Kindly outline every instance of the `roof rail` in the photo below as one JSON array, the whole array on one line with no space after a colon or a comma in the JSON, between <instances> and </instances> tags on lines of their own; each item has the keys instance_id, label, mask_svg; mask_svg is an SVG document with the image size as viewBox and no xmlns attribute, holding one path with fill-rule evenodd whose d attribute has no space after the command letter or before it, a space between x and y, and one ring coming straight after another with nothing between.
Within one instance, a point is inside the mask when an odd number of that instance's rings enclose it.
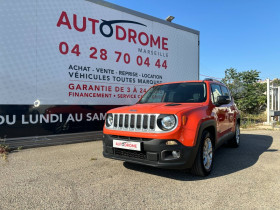
<instances>
[{"instance_id":1,"label":"roof rail","mask_svg":"<svg viewBox=\"0 0 280 210\"><path fill-rule=\"evenodd\" d=\"M221 81L211 78L206 78L202 81L213 81L217 82L222 83Z\"/></svg>"},{"instance_id":2,"label":"roof rail","mask_svg":"<svg viewBox=\"0 0 280 210\"><path fill-rule=\"evenodd\" d=\"M206 78L202 81L213 81L213 79L211 78Z\"/></svg>"}]
</instances>

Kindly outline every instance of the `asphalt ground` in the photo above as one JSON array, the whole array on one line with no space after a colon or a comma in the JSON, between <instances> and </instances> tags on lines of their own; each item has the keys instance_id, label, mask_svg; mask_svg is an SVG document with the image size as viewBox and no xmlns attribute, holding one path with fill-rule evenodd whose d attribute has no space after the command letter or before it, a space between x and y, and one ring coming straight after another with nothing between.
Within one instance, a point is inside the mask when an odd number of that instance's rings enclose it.
<instances>
[{"instance_id":1,"label":"asphalt ground","mask_svg":"<svg viewBox=\"0 0 280 210\"><path fill-rule=\"evenodd\" d=\"M280 131L248 130L242 132L241 146L237 149L222 147L216 151L213 172L210 176L203 178L193 176L187 172L172 170L165 170L107 159L102 156L102 142L100 141L40 148L26 149L8 154L8 161L0 160L0 199L0 209L280 209Z\"/></svg>"}]
</instances>

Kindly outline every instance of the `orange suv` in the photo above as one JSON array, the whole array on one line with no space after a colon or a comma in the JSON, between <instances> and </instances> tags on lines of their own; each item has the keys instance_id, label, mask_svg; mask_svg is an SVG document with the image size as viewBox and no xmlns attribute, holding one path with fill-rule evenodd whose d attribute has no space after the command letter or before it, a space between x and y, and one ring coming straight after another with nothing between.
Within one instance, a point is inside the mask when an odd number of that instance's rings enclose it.
<instances>
[{"instance_id":1,"label":"orange suv","mask_svg":"<svg viewBox=\"0 0 280 210\"><path fill-rule=\"evenodd\" d=\"M113 109L107 112L103 132L103 156L109 158L163 168L183 169L190 168L192 173L201 176L205 176L209 174L213 166L214 151L225 142L234 147L238 147L240 143L240 114L228 89L223 83L210 79L206 79L202 81L192 81L157 84L150 88L135 105L122 107Z\"/></svg>"}]
</instances>

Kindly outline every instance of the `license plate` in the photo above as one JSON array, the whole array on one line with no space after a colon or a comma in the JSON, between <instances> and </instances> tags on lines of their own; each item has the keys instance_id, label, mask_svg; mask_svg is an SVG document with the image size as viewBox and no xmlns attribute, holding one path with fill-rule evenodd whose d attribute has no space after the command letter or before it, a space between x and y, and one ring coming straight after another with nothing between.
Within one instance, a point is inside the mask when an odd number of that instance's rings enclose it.
<instances>
[{"instance_id":1,"label":"license plate","mask_svg":"<svg viewBox=\"0 0 280 210\"><path fill-rule=\"evenodd\" d=\"M132 150L141 151L141 143L139 142L124 141L122 140L113 140L113 147L115 148L119 148L123 149Z\"/></svg>"}]
</instances>

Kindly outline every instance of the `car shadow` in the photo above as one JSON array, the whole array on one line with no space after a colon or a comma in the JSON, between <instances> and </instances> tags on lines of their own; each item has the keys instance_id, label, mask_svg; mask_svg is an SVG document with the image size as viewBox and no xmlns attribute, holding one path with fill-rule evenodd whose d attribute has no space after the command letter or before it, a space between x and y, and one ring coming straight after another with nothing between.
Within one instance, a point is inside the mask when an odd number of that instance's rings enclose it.
<instances>
[{"instance_id":1,"label":"car shadow","mask_svg":"<svg viewBox=\"0 0 280 210\"><path fill-rule=\"evenodd\" d=\"M241 137L241 145L237 148L232 148L225 146L223 146L216 150L214 162L213 169L210 175L206 177L200 177L192 175L189 171L163 169L142 165L126 162L125 161L123 165L128 169L132 170L164 177L177 180L186 181L192 181L204 179L209 179L234 173L243 170L252 166L256 163L261 155L265 152L274 152L278 150L271 150L269 149L274 139L270 136L264 135L242 134Z\"/></svg>"}]
</instances>

